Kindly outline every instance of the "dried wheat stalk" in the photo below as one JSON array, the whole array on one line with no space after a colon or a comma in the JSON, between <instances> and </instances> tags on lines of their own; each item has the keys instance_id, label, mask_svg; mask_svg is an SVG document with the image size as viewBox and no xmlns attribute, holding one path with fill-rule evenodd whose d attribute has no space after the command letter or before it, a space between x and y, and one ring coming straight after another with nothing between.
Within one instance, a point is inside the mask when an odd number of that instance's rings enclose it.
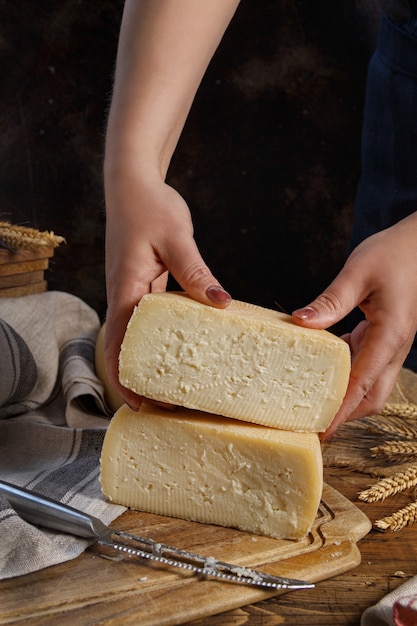
<instances>
[{"instance_id":1,"label":"dried wheat stalk","mask_svg":"<svg viewBox=\"0 0 417 626\"><path fill-rule=\"evenodd\" d=\"M414 426L402 418L397 416L392 415L383 417L379 414L379 415L370 416L363 418L359 422L360 427L364 429L380 435L384 433L388 434L392 437L396 437L400 439L417 440L417 426Z\"/></svg>"},{"instance_id":2,"label":"dried wheat stalk","mask_svg":"<svg viewBox=\"0 0 417 626\"><path fill-rule=\"evenodd\" d=\"M382 479L367 489L359 492L358 496L360 500L370 502L381 501L388 497L413 486L417 485L417 464L411 464L402 471Z\"/></svg>"},{"instance_id":3,"label":"dried wheat stalk","mask_svg":"<svg viewBox=\"0 0 417 626\"><path fill-rule=\"evenodd\" d=\"M403 460L403 462L417 458L417 441L407 440L392 440L380 445L372 447L371 450L373 457L378 458L382 457L389 461L394 461Z\"/></svg>"},{"instance_id":4,"label":"dried wheat stalk","mask_svg":"<svg viewBox=\"0 0 417 626\"><path fill-rule=\"evenodd\" d=\"M413 487L417 486L417 404L405 402L388 403L378 415L372 415L358 420L355 424L356 435L359 435L359 442L354 444L358 450L362 450L362 454L357 462L357 467L362 462L369 469L369 451L374 458L380 459L379 468L381 479L370 487L358 494L360 500L370 502L383 501L388 497ZM411 504L382 519L378 519L374 523L375 528L382 531L397 531L409 525L417 523L417 500ZM344 442L343 432L339 442L341 448L352 442L351 435L348 431ZM394 462L399 466L389 468L388 463ZM350 455L346 454L347 460Z\"/></svg>"},{"instance_id":5,"label":"dried wheat stalk","mask_svg":"<svg viewBox=\"0 0 417 626\"><path fill-rule=\"evenodd\" d=\"M416 522L417 520L417 502L412 502L412 503L402 508L390 515L382 519L379 519L374 522L374 527L382 531L397 531Z\"/></svg>"},{"instance_id":6,"label":"dried wheat stalk","mask_svg":"<svg viewBox=\"0 0 417 626\"><path fill-rule=\"evenodd\" d=\"M21 249L26 250L38 251L46 247L58 247L61 243L66 242L64 238L56 235L52 232L44 231L42 232L33 228L13 225L8 222L0 222L0 243L6 248L13 251Z\"/></svg>"},{"instance_id":7,"label":"dried wheat stalk","mask_svg":"<svg viewBox=\"0 0 417 626\"><path fill-rule=\"evenodd\" d=\"M408 419L417 419L417 405L412 403L389 403L385 405L385 406L379 414L379 415L384 416L395 416L402 417Z\"/></svg>"}]
</instances>

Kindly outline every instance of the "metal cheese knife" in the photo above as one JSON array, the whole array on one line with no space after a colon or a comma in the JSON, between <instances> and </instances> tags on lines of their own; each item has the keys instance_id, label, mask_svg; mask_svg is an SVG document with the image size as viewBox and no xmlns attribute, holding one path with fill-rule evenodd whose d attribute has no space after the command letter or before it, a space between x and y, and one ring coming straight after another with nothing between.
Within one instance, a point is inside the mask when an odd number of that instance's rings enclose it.
<instances>
[{"instance_id":1,"label":"metal cheese knife","mask_svg":"<svg viewBox=\"0 0 417 626\"><path fill-rule=\"evenodd\" d=\"M219 561L212 557L206 557L160 543L151 539L135 536L128 533L110 528L99 519L76 509L21 487L0 480L0 494L4 496L22 519L30 523L95 541L104 546L110 547L130 555L195 572L205 577L212 577L231 582L257 586L272 590L292 590L313 588L314 584L304 581L270 575L248 568Z\"/></svg>"}]
</instances>

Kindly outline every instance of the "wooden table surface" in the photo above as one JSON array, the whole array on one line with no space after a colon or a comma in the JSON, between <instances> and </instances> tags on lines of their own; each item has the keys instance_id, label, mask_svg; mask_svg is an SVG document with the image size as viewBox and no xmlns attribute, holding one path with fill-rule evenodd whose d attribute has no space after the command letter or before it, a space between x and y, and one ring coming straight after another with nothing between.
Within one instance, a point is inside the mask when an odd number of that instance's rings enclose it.
<instances>
[{"instance_id":1,"label":"wooden table surface","mask_svg":"<svg viewBox=\"0 0 417 626\"><path fill-rule=\"evenodd\" d=\"M293 592L271 598L249 606L206 618L187 622L187 626L272 626L284 624L288 626L358 626L363 611L369 606L377 602L385 595L417 574L417 524L397 532L383 533L373 530L358 544L362 557L362 563L352 570L330 579L317 583L315 589L311 590ZM400 494L381 503L364 503L358 500L357 493L375 481L368 476L360 473L338 468L326 468L325 473L326 482L355 503L372 521L388 514L410 502L410 494Z\"/></svg>"},{"instance_id":2,"label":"wooden table surface","mask_svg":"<svg viewBox=\"0 0 417 626\"><path fill-rule=\"evenodd\" d=\"M363 559L359 565L347 571L342 566L337 570L346 572L317 582L314 589L290 592L269 598L261 592L252 592L253 604L191 621L187 621L187 611L181 623L196 626L272 626L280 624L299 626L359 625L362 612L417 573L417 524L399 532L387 533L372 530L357 544ZM2 624L17 623L21 626L52 626L57 624L88 626L139 626L136 616L138 597L142 599L145 609L161 613L161 603L176 603L177 608L181 608L180 603L189 601L190 587L176 587L171 590L168 584L146 603L146 585L152 585L152 581L143 583L141 578L132 582L132 588L120 585L114 575L115 567L131 570L132 564L98 560L94 552L88 551L78 559L15 579L0 583L0 620ZM383 517L409 502L413 494L400 494L381 503L370 504L359 502L357 493L374 482L369 476L347 469L325 469L325 482L354 503L372 520ZM200 582L200 596L216 584L224 588L222 583ZM222 607L239 606L244 603L230 602L229 590L225 590L226 600ZM13 608L4 615L5 604ZM177 581L178 573L169 575ZM139 566L134 564L136 578ZM135 607L132 614L131 600ZM331 550L331 558L337 558ZM85 603L84 592L88 591ZM79 600L74 603L74 594ZM133 514L128 512L126 520ZM206 614L198 610L195 614Z\"/></svg>"}]
</instances>

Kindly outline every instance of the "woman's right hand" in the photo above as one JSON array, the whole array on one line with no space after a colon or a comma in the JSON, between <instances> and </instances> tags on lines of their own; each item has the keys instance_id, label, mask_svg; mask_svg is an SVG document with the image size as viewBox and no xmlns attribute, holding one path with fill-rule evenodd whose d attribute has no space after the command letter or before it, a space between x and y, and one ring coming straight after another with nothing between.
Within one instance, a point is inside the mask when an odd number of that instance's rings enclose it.
<instances>
[{"instance_id":1,"label":"woman's right hand","mask_svg":"<svg viewBox=\"0 0 417 626\"><path fill-rule=\"evenodd\" d=\"M170 161L202 77L238 5L240 0L183 0L179 3L168 0L126 0L120 34L113 95L108 122L104 171L106 210L106 274L108 309L106 321L105 356L109 379L126 402L133 407L139 406L141 399L120 386L118 380L118 356L127 323L137 302L148 292L165 290L169 272L192 297L204 303L224 308L230 301L230 296L222 289L201 257L193 237L193 229L189 209L181 196L164 182Z\"/></svg>"},{"instance_id":2,"label":"woman's right hand","mask_svg":"<svg viewBox=\"0 0 417 626\"><path fill-rule=\"evenodd\" d=\"M118 195L118 211L108 211L106 235L106 265L108 309L106 318L105 357L108 375L112 385L131 407L139 408L141 400L137 395L122 387L118 380L118 356L127 324L135 306L145 293L165 291L169 272L190 296L208 305L224 307L230 303L230 296L224 291L203 260L193 237L193 227L189 209L182 197L172 188L160 180L154 183L122 185L123 193ZM107 202L115 202L111 194Z\"/></svg>"}]
</instances>

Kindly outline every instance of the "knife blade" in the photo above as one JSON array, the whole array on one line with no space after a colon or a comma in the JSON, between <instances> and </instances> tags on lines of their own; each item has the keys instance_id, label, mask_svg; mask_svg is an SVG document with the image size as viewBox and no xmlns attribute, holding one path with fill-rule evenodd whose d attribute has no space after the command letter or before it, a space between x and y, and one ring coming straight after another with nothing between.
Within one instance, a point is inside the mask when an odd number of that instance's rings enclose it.
<instances>
[{"instance_id":1,"label":"knife blade","mask_svg":"<svg viewBox=\"0 0 417 626\"><path fill-rule=\"evenodd\" d=\"M207 557L162 543L149 538L137 536L126 532L113 529L96 517L28 489L0 480L0 493L5 497L21 518L30 523L98 542L100 544L143 559L157 562L167 566L182 568L203 576L216 578L231 582L256 586L271 590L292 590L313 588L314 584L306 581L271 575L249 568L220 561L211 556Z\"/></svg>"}]
</instances>

